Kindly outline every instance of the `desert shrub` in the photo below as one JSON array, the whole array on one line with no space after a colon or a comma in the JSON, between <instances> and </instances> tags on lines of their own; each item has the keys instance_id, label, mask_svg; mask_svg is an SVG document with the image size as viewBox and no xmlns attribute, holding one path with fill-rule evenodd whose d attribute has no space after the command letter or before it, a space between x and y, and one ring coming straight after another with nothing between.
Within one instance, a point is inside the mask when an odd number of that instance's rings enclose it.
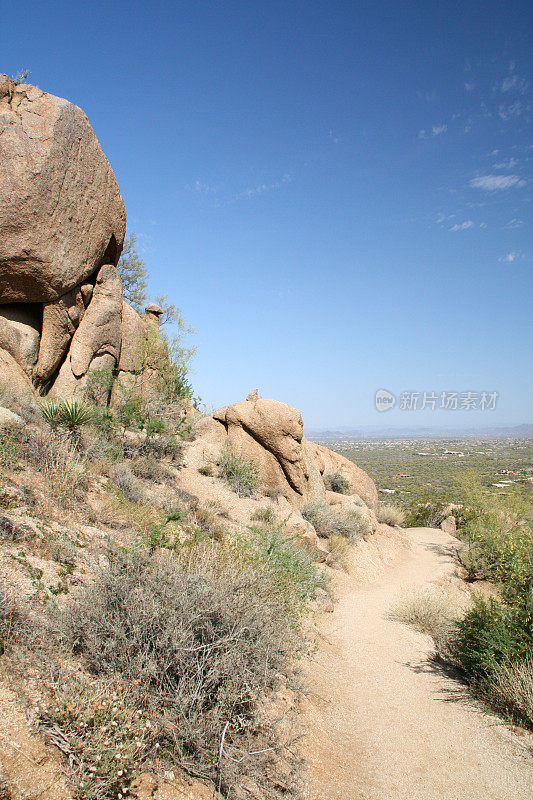
<instances>
[{"instance_id":1,"label":"desert shrub","mask_svg":"<svg viewBox=\"0 0 533 800\"><path fill-rule=\"evenodd\" d=\"M468 549L460 554L460 559L467 572L468 580L485 579L502 584L507 599L521 596L533 588L533 530L522 517L520 507L510 506L508 501L494 499L465 521L460 530L460 536L468 541Z\"/></svg>"},{"instance_id":2,"label":"desert shrub","mask_svg":"<svg viewBox=\"0 0 533 800\"><path fill-rule=\"evenodd\" d=\"M267 523L273 523L275 520L275 514L274 510L272 506L267 506L263 507L259 507L252 513L251 518L252 521L257 521Z\"/></svg>"},{"instance_id":3,"label":"desert shrub","mask_svg":"<svg viewBox=\"0 0 533 800\"><path fill-rule=\"evenodd\" d=\"M258 470L253 464L229 449L226 449L221 455L219 466L219 476L223 478L234 492L240 496L245 497L250 497L255 494L258 484Z\"/></svg>"},{"instance_id":4,"label":"desert shrub","mask_svg":"<svg viewBox=\"0 0 533 800\"><path fill-rule=\"evenodd\" d=\"M302 508L302 516L313 525L318 535L325 538L335 535L342 536L352 541L356 541L361 538L369 536L372 532L371 526L361 512L354 508L346 509L341 507L338 511L326 504L319 501L310 501Z\"/></svg>"},{"instance_id":5,"label":"desert shrub","mask_svg":"<svg viewBox=\"0 0 533 800\"><path fill-rule=\"evenodd\" d=\"M115 380L115 376L112 369L107 368L97 369L89 369L86 377L85 390L85 396L90 402L100 408L106 409Z\"/></svg>"},{"instance_id":6,"label":"desert shrub","mask_svg":"<svg viewBox=\"0 0 533 800\"><path fill-rule=\"evenodd\" d=\"M349 494L351 490L350 482L339 472L329 473L324 475L324 482L327 489L342 494Z\"/></svg>"},{"instance_id":7,"label":"desert shrub","mask_svg":"<svg viewBox=\"0 0 533 800\"><path fill-rule=\"evenodd\" d=\"M142 485L134 474L130 465L128 462L120 462L112 466L110 473L110 477L115 485L126 499L134 503L138 503L143 501L145 497L145 493Z\"/></svg>"},{"instance_id":8,"label":"desert shrub","mask_svg":"<svg viewBox=\"0 0 533 800\"><path fill-rule=\"evenodd\" d=\"M379 503L376 515L379 522L392 526L401 526L405 520L405 512L399 505L390 502L388 503Z\"/></svg>"},{"instance_id":9,"label":"desert shrub","mask_svg":"<svg viewBox=\"0 0 533 800\"><path fill-rule=\"evenodd\" d=\"M292 620L298 620L307 607L308 602L319 588L326 589L327 579L325 575L318 567L311 553L307 550L292 537L285 536L282 525L276 526L270 524L265 526L250 528L250 534L244 539L237 538L236 542L239 552L239 557L258 568L261 574L263 583L262 591L274 595L283 601L287 617Z\"/></svg>"},{"instance_id":10,"label":"desert shrub","mask_svg":"<svg viewBox=\"0 0 533 800\"><path fill-rule=\"evenodd\" d=\"M77 800L101 800L108 798L129 797L128 785L135 774L137 766L150 756L157 757L159 728L158 722L147 716L139 706L129 684L119 680L91 679L80 673L73 676L58 679L54 687L54 702L47 711L41 714L40 723L41 727L51 732L52 741L60 728L63 748L68 743L74 793Z\"/></svg>"},{"instance_id":11,"label":"desert shrub","mask_svg":"<svg viewBox=\"0 0 533 800\"><path fill-rule=\"evenodd\" d=\"M299 633L287 625L286 605L281 598L261 585L260 570L251 563L236 559L236 550L222 560L206 551L203 559L191 558L185 563L171 554L146 555L115 550L108 553L108 564L97 574L95 582L64 610L59 620L61 635L97 680L121 681L129 689L128 704L149 717L153 713L165 723L152 739L163 762L178 765L193 774L212 779L227 797L235 797L237 785L246 777L254 779L267 798L279 797L277 786L289 782L295 758L287 748L274 758L274 751L282 747L276 730L261 719L260 704L283 677L292 675L290 663L300 644ZM115 785L97 797L115 797ZM144 755L138 751L137 768Z\"/></svg>"},{"instance_id":12,"label":"desert shrub","mask_svg":"<svg viewBox=\"0 0 533 800\"><path fill-rule=\"evenodd\" d=\"M433 637L439 650L443 655L452 631L455 622L461 614L458 606L447 593L434 588L426 588L412 593L403 598L391 609L390 617L413 627L419 631Z\"/></svg>"},{"instance_id":13,"label":"desert shrub","mask_svg":"<svg viewBox=\"0 0 533 800\"><path fill-rule=\"evenodd\" d=\"M136 477L149 481L163 482L169 479L169 470L152 456L141 456L131 461L131 470Z\"/></svg>"},{"instance_id":14,"label":"desert shrub","mask_svg":"<svg viewBox=\"0 0 533 800\"><path fill-rule=\"evenodd\" d=\"M213 539L220 540L223 538L226 531L224 524L220 520L220 510L213 501L206 504L202 503L196 499L193 499L188 502L187 521L189 525Z\"/></svg>"},{"instance_id":15,"label":"desert shrub","mask_svg":"<svg viewBox=\"0 0 533 800\"><path fill-rule=\"evenodd\" d=\"M279 486L272 487L266 487L263 491L264 495L269 498L274 502L278 500L281 497L285 497L285 491L283 487Z\"/></svg>"},{"instance_id":16,"label":"desert shrub","mask_svg":"<svg viewBox=\"0 0 533 800\"><path fill-rule=\"evenodd\" d=\"M117 267L121 278L123 289L123 295L125 299L138 313L142 313L147 299L147 286L148 270L144 261L138 253L136 234L132 232L125 238L121 255Z\"/></svg>"},{"instance_id":17,"label":"desert shrub","mask_svg":"<svg viewBox=\"0 0 533 800\"><path fill-rule=\"evenodd\" d=\"M524 660L511 663L500 663L493 670L488 689L494 703L517 719L533 728L533 657L530 653Z\"/></svg>"},{"instance_id":18,"label":"desert shrub","mask_svg":"<svg viewBox=\"0 0 533 800\"><path fill-rule=\"evenodd\" d=\"M445 507L444 503L438 501L431 500L422 503L415 501L406 507L404 523L408 527L438 527L442 521L444 517L443 511Z\"/></svg>"}]
</instances>

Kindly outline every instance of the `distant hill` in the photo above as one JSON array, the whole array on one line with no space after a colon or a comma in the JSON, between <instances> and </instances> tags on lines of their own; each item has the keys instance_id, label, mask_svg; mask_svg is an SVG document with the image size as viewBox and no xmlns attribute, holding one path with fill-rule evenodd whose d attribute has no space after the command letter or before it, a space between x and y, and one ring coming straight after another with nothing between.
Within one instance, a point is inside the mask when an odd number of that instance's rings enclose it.
<instances>
[{"instance_id":1,"label":"distant hill","mask_svg":"<svg viewBox=\"0 0 533 800\"><path fill-rule=\"evenodd\" d=\"M340 441L404 439L450 439L481 438L485 439L502 438L528 439L533 438L533 424L522 424L515 426L506 426L479 428L414 428L386 426L363 426L357 429L344 428L334 429L322 429L306 430L306 435L309 440L330 441Z\"/></svg>"}]
</instances>

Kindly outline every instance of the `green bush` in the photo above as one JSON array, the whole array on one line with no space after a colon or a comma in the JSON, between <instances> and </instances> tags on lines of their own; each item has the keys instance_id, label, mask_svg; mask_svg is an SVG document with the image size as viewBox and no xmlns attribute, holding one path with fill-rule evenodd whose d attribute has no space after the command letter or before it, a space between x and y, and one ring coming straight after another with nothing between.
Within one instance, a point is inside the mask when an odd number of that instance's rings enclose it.
<instances>
[{"instance_id":1,"label":"green bush","mask_svg":"<svg viewBox=\"0 0 533 800\"><path fill-rule=\"evenodd\" d=\"M263 585L260 591L274 594L283 600L286 612L290 619L298 620L307 607L308 602L319 588L326 589L328 580L325 575L318 567L312 555L292 537L287 537L283 532L283 526L268 525L250 528L251 535L244 539L238 540L239 557L259 568Z\"/></svg>"},{"instance_id":2,"label":"green bush","mask_svg":"<svg viewBox=\"0 0 533 800\"><path fill-rule=\"evenodd\" d=\"M450 649L452 656L463 672L467 681L473 686L485 690L489 680L498 666L503 663L509 664L525 659L533 650L533 598L530 594L522 603L510 606L495 598L487 600L480 597L476 597L472 608L458 621L450 642Z\"/></svg>"},{"instance_id":3,"label":"green bush","mask_svg":"<svg viewBox=\"0 0 533 800\"><path fill-rule=\"evenodd\" d=\"M254 495L258 486L258 469L251 463L228 448L222 453L219 464L219 476L223 478L234 492L242 497L250 497Z\"/></svg>"},{"instance_id":4,"label":"green bush","mask_svg":"<svg viewBox=\"0 0 533 800\"><path fill-rule=\"evenodd\" d=\"M331 491L343 494L349 494L351 490L350 482L339 472L327 473L323 477L326 488Z\"/></svg>"}]
</instances>

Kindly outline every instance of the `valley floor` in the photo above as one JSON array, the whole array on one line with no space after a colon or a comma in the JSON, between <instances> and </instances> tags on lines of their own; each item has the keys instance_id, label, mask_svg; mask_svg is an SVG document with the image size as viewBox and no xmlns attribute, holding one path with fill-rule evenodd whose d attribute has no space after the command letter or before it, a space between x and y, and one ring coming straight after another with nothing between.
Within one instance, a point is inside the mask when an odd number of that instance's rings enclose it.
<instances>
[{"instance_id":1,"label":"valley floor","mask_svg":"<svg viewBox=\"0 0 533 800\"><path fill-rule=\"evenodd\" d=\"M532 737L524 732L516 733L494 716L486 714L468 695L462 685L428 658L432 651L431 639L388 617L390 610L407 592L446 580L454 571L453 547L458 541L438 529L414 528L406 531L410 546L372 582L363 585L352 576L340 573L337 584L338 603L333 614L324 614L319 624L319 646L309 670L310 695L305 708L305 754L310 768L309 800L529 800L533 795Z\"/></svg>"}]
</instances>

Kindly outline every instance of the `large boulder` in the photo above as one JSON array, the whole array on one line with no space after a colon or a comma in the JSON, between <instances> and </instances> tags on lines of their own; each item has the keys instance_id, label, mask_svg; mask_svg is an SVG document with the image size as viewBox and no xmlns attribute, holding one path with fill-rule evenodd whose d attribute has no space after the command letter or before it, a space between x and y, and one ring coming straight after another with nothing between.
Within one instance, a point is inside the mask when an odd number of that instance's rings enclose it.
<instances>
[{"instance_id":1,"label":"large boulder","mask_svg":"<svg viewBox=\"0 0 533 800\"><path fill-rule=\"evenodd\" d=\"M16 85L5 75L0 75L0 257L0 303L50 303L81 284L104 263L116 264L121 252L125 231L125 210L116 179L88 120L82 110L68 101L49 94L27 84Z\"/></svg>"},{"instance_id":2,"label":"large boulder","mask_svg":"<svg viewBox=\"0 0 533 800\"><path fill-rule=\"evenodd\" d=\"M287 489L287 496L294 500L305 498L312 492L312 487L318 475L313 463L308 459L303 442L303 423L299 411L282 402L261 398L254 392L245 400L220 409L213 414L213 418L224 426L227 437L227 446L258 467L262 485L272 488L283 486Z\"/></svg>"},{"instance_id":3,"label":"large boulder","mask_svg":"<svg viewBox=\"0 0 533 800\"><path fill-rule=\"evenodd\" d=\"M26 374L30 375L37 360L40 346L42 315L41 307L37 304L6 304L0 306L0 347L9 353Z\"/></svg>"}]
</instances>

